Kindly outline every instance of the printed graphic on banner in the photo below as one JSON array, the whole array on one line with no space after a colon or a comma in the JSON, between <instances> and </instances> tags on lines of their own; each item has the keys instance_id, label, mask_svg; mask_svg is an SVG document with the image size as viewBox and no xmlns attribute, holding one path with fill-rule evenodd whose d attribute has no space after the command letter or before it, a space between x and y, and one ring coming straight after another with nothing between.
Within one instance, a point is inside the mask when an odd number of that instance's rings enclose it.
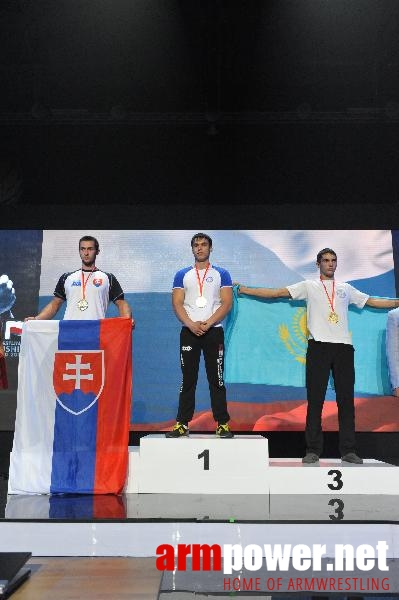
<instances>
[{"instance_id":1,"label":"printed graphic on banner","mask_svg":"<svg viewBox=\"0 0 399 600\"><path fill-rule=\"evenodd\" d=\"M41 230L0 230L0 389L7 387L12 390L17 388L17 371L21 340L22 322L25 317L37 313L37 309L40 279L40 266L43 234ZM13 410L10 404L9 409Z\"/></svg>"},{"instance_id":2,"label":"printed graphic on banner","mask_svg":"<svg viewBox=\"0 0 399 600\"><path fill-rule=\"evenodd\" d=\"M22 332L22 326L21 322L8 320L10 321L5 321L5 326L2 345L3 354L5 358L18 357L20 348L20 336ZM11 310L16 301L16 296L15 289L13 286L13 282L6 273L0 276L0 315L7 316L13 319L13 315ZM0 336L0 343L1 341L1 334Z\"/></svg>"},{"instance_id":3,"label":"printed graphic on banner","mask_svg":"<svg viewBox=\"0 0 399 600\"><path fill-rule=\"evenodd\" d=\"M181 325L171 307L171 287L175 271L193 264L190 240L196 230L94 231L89 232L99 239L101 250L98 265L118 277L138 325L134 333L135 344L133 350L136 368L133 384L133 407L131 428L138 431L158 431L168 429L175 422L181 378L180 360L188 355L187 347L180 352L179 337ZM234 309L225 323L224 373L219 372L219 379L226 384L231 427L237 431L304 430L306 414L305 362L307 342L305 303L282 301L268 301L239 297L237 301L238 313ZM231 231L209 230L213 243L212 262L227 269L234 280L253 287L283 287L307 279L317 279L316 254L322 247L332 247L338 255L337 281L345 281L371 296L396 297L391 230L350 231L340 230L245 230ZM355 349L356 373L355 387L356 425L359 431L399 431L399 414L392 390L385 349L387 310L350 308L349 325ZM87 231L44 231L40 295L40 308L50 300L60 274L77 268L76 244L71 242ZM210 406L209 389L204 366L201 362L196 394L196 407L190 430L214 430L214 420ZM327 431L337 431L338 422L334 388L330 386L327 392L323 415L323 428ZM117 309L111 304L107 316L117 316ZM399 334L399 318L392 323ZM63 253L53 252L59 244L63 247ZM156 332L156 342L150 332Z\"/></svg>"},{"instance_id":4,"label":"printed graphic on banner","mask_svg":"<svg viewBox=\"0 0 399 600\"><path fill-rule=\"evenodd\" d=\"M57 401L63 409L75 415L79 415L91 408L96 402L103 390L105 373L104 370L104 350L84 351L86 352L78 351L57 351L55 355L53 377L54 389L57 397Z\"/></svg>"}]
</instances>

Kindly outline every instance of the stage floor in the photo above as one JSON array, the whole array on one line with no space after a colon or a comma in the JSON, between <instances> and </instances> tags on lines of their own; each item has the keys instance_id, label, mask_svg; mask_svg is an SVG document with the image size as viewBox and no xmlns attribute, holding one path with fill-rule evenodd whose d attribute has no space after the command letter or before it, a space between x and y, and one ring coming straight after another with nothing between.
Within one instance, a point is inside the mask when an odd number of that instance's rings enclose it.
<instances>
[{"instance_id":1,"label":"stage floor","mask_svg":"<svg viewBox=\"0 0 399 600\"><path fill-rule=\"evenodd\" d=\"M284 494L256 495L242 495L160 494L126 494L118 496L110 495L52 495L11 495L1 494L0 523L9 522L124 522L149 523L153 522L200 523L212 522L217 523L326 523L382 523L399 524L399 497L394 495L350 495L340 496L332 494L309 495L305 494L291 495ZM6 492L6 482L0 482L0 487Z\"/></svg>"},{"instance_id":2,"label":"stage floor","mask_svg":"<svg viewBox=\"0 0 399 600\"><path fill-rule=\"evenodd\" d=\"M305 540L310 543L323 543L326 538L333 543L347 539L352 543L382 539L390 540L391 558L399 558L399 498L395 495L378 495L364 494L340 496L336 493L315 495L302 493L297 495L284 494L254 495L149 494L101 495L7 495L7 481L0 479L0 551L30 551L35 556L154 556L157 545L165 543L192 543L198 539L203 543L212 543L216 540L225 543L262 543L266 540Z\"/></svg>"}]
</instances>

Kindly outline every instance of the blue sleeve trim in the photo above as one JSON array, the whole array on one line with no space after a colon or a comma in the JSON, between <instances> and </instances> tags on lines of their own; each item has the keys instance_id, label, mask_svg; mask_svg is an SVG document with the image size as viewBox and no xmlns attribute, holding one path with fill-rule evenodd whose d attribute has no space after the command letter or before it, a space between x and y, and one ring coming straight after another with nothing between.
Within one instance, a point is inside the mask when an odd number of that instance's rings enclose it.
<instances>
[{"instance_id":1,"label":"blue sleeve trim","mask_svg":"<svg viewBox=\"0 0 399 600\"><path fill-rule=\"evenodd\" d=\"M213 265L212 265L215 270L219 272L221 280L221 287L232 287L233 285L232 280L230 274L227 270L217 266Z\"/></svg>"},{"instance_id":2,"label":"blue sleeve trim","mask_svg":"<svg viewBox=\"0 0 399 600\"><path fill-rule=\"evenodd\" d=\"M186 273L190 271L192 268L191 266L186 268L185 268L178 271L175 275L172 288L184 288L184 277Z\"/></svg>"}]
</instances>

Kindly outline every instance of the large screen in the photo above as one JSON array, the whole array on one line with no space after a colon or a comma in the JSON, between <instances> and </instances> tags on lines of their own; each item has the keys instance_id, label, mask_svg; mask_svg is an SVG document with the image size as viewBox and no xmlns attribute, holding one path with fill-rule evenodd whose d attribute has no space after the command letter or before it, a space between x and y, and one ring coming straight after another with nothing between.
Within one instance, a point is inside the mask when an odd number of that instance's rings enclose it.
<instances>
[{"instance_id":1,"label":"large screen","mask_svg":"<svg viewBox=\"0 0 399 600\"><path fill-rule=\"evenodd\" d=\"M131 428L138 431L162 431L175 422L181 378L179 350L180 324L171 307L172 284L175 272L194 263L190 243L194 230L116 230L70 231L46 230L35 236L35 243L41 245L36 274L40 281L37 309L43 307L51 298L60 275L80 268L78 239L85 234L94 235L101 243L96 265L104 271L113 273L119 281L132 308L137 325L133 337L133 394ZM236 295L233 311L224 323L226 338L225 380L232 427L237 431L303 430L306 411L305 366L306 342L306 312L304 303L286 301L262 301ZM395 275L391 230L334 231L330 230L207 230L213 241L211 262L228 270L234 281L251 286L281 287L306 279L317 279L316 254L323 247L333 248L338 256L337 280L349 282L360 290L374 296L395 297ZM395 431L399 429L397 399L392 396L385 347L387 310L367 309L350 309L349 322L355 350L356 384L356 426L358 431ZM214 430L205 370L201 364L196 395L196 410L190 430ZM23 258L12 255L2 267L2 274L19 283L15 288L16 300L23 294L27 266ZM327 430L338 430L334 387L332 379L326 394L322 426ZM6 326L3 322L3 337L18 339L18 328ZM12 315L20 323L25 315L22 307ZM17 356L8 356L8 366L12 371ZM19 232L19 236L27 235L27 243L32 244L32 232ZM109 307L108 316L117 316L116 307ZM63 318L61 310L56 318Z\"/></svg>"}]
</instances>

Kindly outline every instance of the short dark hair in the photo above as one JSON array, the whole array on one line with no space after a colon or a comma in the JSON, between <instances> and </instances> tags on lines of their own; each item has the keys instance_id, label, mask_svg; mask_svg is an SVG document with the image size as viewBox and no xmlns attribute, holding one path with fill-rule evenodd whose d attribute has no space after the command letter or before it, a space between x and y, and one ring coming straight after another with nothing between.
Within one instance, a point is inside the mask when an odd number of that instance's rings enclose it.
<instances>
[{"instance_id":1,"label":"short dark hair","mask_svg":"<svg viewBox=\"0 0 399 600\"><path fill-rule=\"evenodd\" d=\"M324 248L318 252L316 261L318 265L320 263L323 256L323 255L328 253L334 255L337 260L337 256L335 251L330 248Z\"/></svg>"},{"instance_id":2,"label":"short dark hair","mask_svg":"<svg viewBox=\"0 0 399 600\"><path fill-rule=\"evenodd\" d=\"M192 237L191 242L191 247L193 247L195 240L200 239L206 239L208 242L210 247L212 247L212 240L210 236L204 233L200 232L199 232Z\"/></svg>"},{"instance_id":3,"label":"short dark hair","mask_svg":"<svg viewBox=\"0 0 399 600\"><path fill-rule=\"evenodd\" d=\"M86 235L79 239L79 251L81 242L86 241L90 242L89 241L94 243L96 252L98 253L99 251L99 244L98 240L94 237L92 236Z\"/></svg>"}]
</instances>

